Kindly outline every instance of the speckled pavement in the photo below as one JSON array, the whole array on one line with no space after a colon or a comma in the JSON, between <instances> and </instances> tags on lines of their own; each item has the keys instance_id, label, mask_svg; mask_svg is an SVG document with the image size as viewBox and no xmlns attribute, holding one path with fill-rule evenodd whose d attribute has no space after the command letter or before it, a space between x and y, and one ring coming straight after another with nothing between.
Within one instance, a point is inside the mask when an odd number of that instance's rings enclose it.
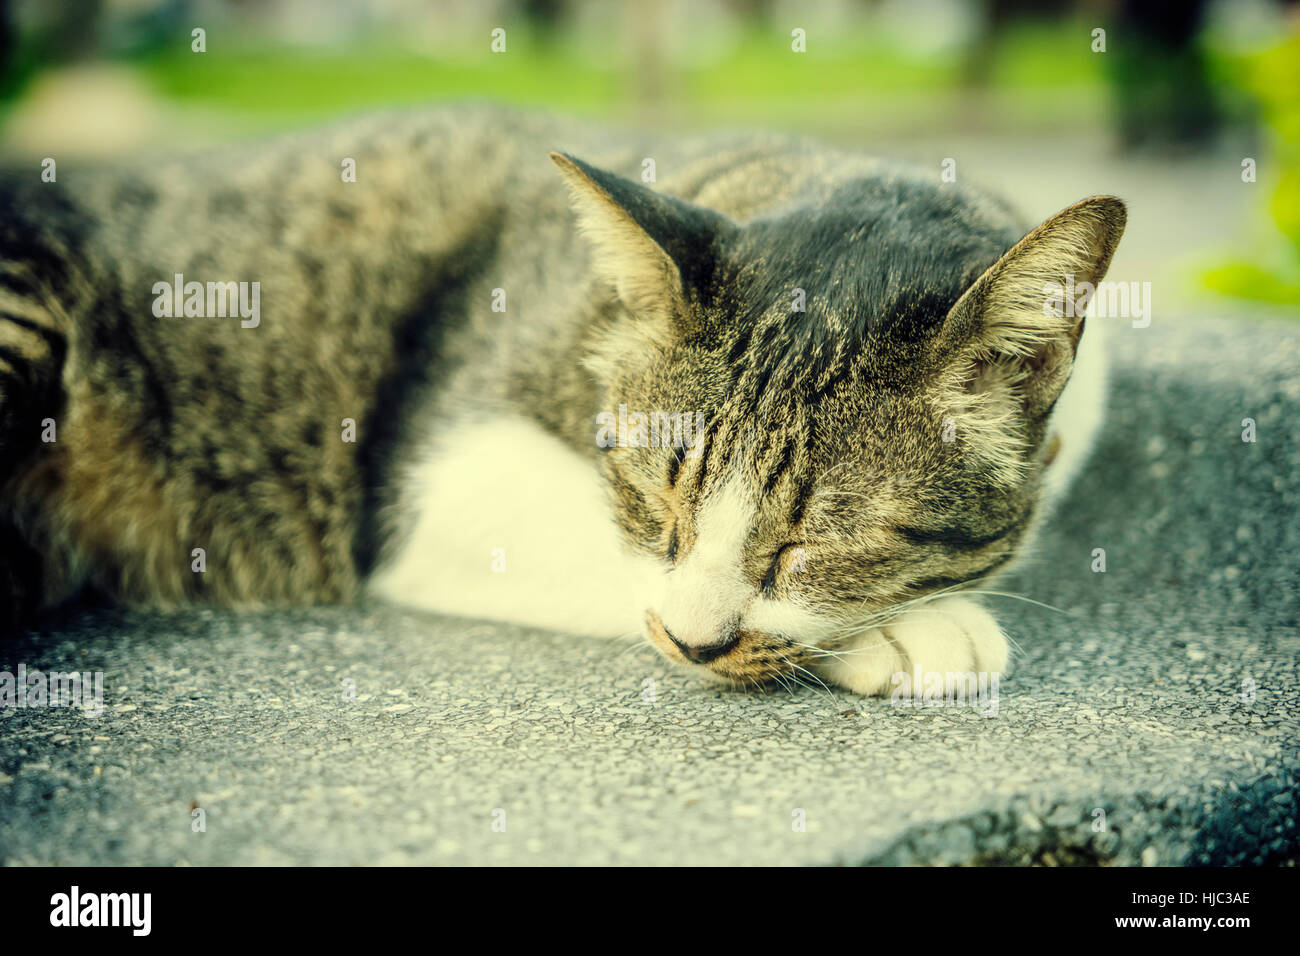
<instances>
[{"instance_id":1,"label":"speckled pavement","mask_svg":"<svg viewBox=\"0 0 1300 956\"><path fill-rule=\"evenodd\" d=\"M812 688L756 694L722 690L672 668L645 648L405 612L384 606L268 613L88 614L0 646L0 667L104 671L104 712L99 718L63 708L0 709L0 861L13 864L388 864L427 863L810 864L825 863L1281 863L1297 859L1298 561L1300 549L1300 324L1242 321L1154 322L1149 329L1121 329L1111 342L1118 363L1108 426L1092 464L1041 539L1036 560L1002 587L1061 609L1057 612L1008 598L994 602L1021 650L992 707L911 708ZM1242 442L1244 418L1255 420L1256 442ZM1106 571L1093 571L1095 548L1105 549Z\"/></svg>"}]
</instances>

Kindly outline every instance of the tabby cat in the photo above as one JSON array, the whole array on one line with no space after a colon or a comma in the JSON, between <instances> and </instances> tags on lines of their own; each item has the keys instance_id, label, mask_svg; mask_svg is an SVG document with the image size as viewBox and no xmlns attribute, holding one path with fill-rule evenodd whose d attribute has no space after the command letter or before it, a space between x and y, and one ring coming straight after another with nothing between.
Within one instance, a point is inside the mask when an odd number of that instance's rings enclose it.
<instances>
[{"instance_id":1,"label":"tabby cat","mask_svg":"<svg viewBox=\"0 0 1300 956\"><path fill-rule=\"evenodd\" d=\"M1087 198L1028 231L1004 202L937 176L795 139L761 136L645 141L484 106L368 118L256 147L113 167L8 168L0 187L0 603L15 621L88 590L131 606L275 606L354 601L366 593L420 608L521 622L581 634L643 634L669 658L739 685L805 675L867 694L887 692L899 670L1001 672L1008 654L1000 626L967 591L1021 554L1037 517L1085 455L1104 401L1097 335L1080 351L1083 299L1045 308L1048 288L1101 281L1125 225L1125 206L1114 197Z\"/></svg>"}]
</instances>

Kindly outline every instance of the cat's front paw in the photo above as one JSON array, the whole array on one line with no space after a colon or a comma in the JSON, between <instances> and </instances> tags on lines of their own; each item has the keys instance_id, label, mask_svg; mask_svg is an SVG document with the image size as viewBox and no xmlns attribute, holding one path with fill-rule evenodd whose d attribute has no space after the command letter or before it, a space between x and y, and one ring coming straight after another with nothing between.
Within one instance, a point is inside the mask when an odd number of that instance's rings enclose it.
<instances>
[{"instance_id":1,"label":"cat's front paw","mask_svg":"<svg viewBox=\"0 0 1300 956\"><path fill-rule=\"evenodd\" d=\"M933 600L903 612L888 623L865 631L834 647L817 670L828 681L863 695L887 695L900 683L899 673L915 678L917 674L1002 674L1008 662L1008 644L1002 630L989 612L971 599L955 596Z\"/></svg>"}]
</instances>

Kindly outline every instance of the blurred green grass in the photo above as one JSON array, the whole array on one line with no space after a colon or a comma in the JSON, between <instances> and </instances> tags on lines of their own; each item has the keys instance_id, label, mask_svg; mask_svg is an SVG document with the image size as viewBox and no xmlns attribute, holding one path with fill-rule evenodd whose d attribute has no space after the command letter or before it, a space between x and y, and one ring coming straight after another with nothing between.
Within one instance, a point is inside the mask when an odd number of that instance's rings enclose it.
<instances>
[{"instance_id":1,"label":"blurred green grass","mask_svg":"<svg viewBox=\"0 0 1300 956\"><path fill-rule=\"evenodd\" d=\"M613 115L635 101L631 69L605 66L567 45L533 42L525 35L512 34L508 54L494 55L479 41L459 60L438 59L378 41L331 52L293 51L232 42L219 54L195 55L184 46L142 57L133 63L160 96L180 104L197 104L246 115L251 123L309 121L377 105L404 105L438 100L487 99L591 115ZM674 115L712 123L723 115L740 123L761 120L822 127L836 120L849 123L869 112L882 122L912 114L919 103L949 102L962 85L962 61L952 56L910 55L868 33L851 33L812 42L807 53L791 54L789 35L750 27L726 52L706 65L668 70L667 105ZM1098 62L1079 38L1087 35L1082 26L1021 25L1006 36L990 78L992 90L1016 94L1017 107L1008 122L1060 119L1062 94L1101 110L1107 92Z\"/></svg>"}]
</instances>

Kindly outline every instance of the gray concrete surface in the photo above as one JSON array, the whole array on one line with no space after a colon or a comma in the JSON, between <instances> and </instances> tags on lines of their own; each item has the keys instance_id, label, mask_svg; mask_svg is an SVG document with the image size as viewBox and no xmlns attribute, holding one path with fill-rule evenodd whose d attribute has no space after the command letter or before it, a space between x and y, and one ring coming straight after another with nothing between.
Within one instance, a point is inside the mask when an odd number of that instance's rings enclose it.
<instances>
[{"instance_id":1,"label":"gray concrete surface","mask_svg":"<svg viewBox=\"0 0 1300 956\"><path fill-rule=\"evenodd\" d=\"M999 598L998 611L1022 650L1001 686L996 717L972 708L907 709L812 688L759 694L723 691L676 670L642 648L372 607L268 613L87 614L0 646L0 666L105 672L103 716L52 708L0 709L0 861L13 864L576 863L666 864L963 863L1291 863L1297 858L1297 616L1300 482L1300 325L1252 321L1156 321L1147 329L1119 329L1110 421L1093 463L1042 538L1036 559L1003 587L1061 610ZM1257 442L1242 442L1242 419L1256 420ZM1092 572L1093 548L1106 549L1106 572ZM194 807L203 809L206 831L194 832Z\"/></svg>"}]
</instances>

